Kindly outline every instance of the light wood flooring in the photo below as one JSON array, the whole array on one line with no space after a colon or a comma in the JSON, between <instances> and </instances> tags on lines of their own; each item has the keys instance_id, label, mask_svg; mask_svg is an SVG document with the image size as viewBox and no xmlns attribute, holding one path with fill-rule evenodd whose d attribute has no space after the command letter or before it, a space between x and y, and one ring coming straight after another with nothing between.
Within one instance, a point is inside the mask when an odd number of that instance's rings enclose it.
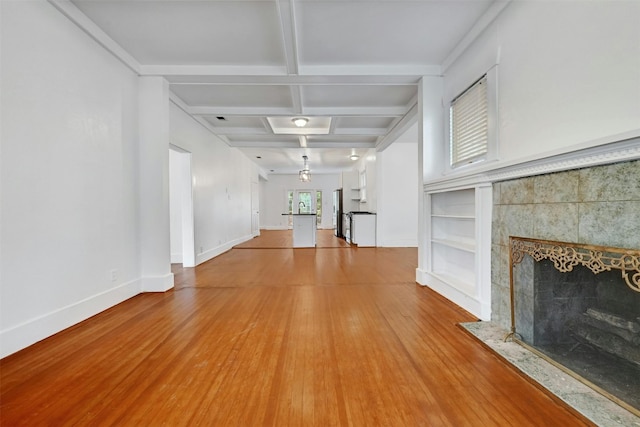
<instances>
[{"instance_id":1,"label":"light wood flooring","mask_svg":"<svg viewBox=\"0 0 640 427\"><path fill-rule=\"evenodd\" d=\"M174 266L176 289L165 293L142 294L0 361L0 426L76 425L217 426L576 426L591 425L565 405L532 384L456 325L476 319L435 293L415 283L416 248L375 248L267 249L283 239L286 232L270 232L191 270Z\"/></svg>"}]
</instances>

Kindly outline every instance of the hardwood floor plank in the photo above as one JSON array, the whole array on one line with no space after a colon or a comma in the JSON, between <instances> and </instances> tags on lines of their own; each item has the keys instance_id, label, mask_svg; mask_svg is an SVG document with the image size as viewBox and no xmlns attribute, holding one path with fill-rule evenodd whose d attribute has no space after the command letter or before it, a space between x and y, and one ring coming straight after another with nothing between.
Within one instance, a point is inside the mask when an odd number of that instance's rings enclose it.
<instances>
[{"instance_id":1,"label":"hardwood floor plank","mask_svg":"<svg viewBox=\"0 0 640 427\"><path fill-rule=\"evenodd\" d=\"M414 284L417 250L410 248L334 248L314 249L234 249L192 270L175 266L176 289L163 294L143 294L0 361L0 425L114 425L365 426L498 426L519 425L572 426L591 425L586 420L530 383L456 325L460 322L473 321L474 317L427 288ZM275 233L268 238L285 239ZM258 245L270 246L269 240Z\"/></svg>"}]
</instances>

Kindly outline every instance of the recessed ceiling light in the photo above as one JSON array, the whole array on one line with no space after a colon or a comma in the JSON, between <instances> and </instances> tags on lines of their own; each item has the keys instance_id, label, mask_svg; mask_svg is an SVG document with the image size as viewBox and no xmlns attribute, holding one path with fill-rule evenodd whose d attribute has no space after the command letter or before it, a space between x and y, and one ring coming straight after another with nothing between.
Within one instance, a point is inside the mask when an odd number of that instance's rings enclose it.
<instances>
[{"instance_id":1,"label":"recessed ceiling light","mask_svg":"<svg viewBox=\"0 0 640 427\"><path fill-rule=\"evenodd\" d=\"M356 160L360 157L356 154L351 154L349 158L352 160Z\"/></svg>"},{"instance_id":2,"label":"recessed ceiling light","mask_svg":"<svg viewBox=\"0 0 640 427\"><path fill-rule=\"evenodd\" d=\"M309 119L304 117L297 117L293 119L292 120L292 121L296 127L305 127L309 121Z\"/></svg>"},{"instance_id":3,"label":"recessed ceiling light","mask_svg":"<svg viewBox=\"0 0 640 427\"><path fill-rule=\"evenodd\" d=\"M330 133L331 123L331 117L325 117L315 116L311 118L302 116L277 116L275 117L267 117L267 120L274 134L293 135L326 135ZM300 120L300 124L307 123L303 126L299 127L295 124L294 120Z\"/></svg>"}]
</instances>

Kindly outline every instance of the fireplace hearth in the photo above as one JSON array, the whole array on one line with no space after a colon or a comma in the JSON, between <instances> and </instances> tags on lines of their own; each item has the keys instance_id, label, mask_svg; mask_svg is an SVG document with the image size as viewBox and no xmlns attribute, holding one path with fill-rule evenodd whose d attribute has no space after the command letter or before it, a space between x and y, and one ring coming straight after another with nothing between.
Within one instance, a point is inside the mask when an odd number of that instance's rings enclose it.
<instances>
[{"instance_id":1,"label":"fireplace hearth","mask_svg":"<svg viewBox=\"0 0 640 427\"><path fill-rule=\"evenodd\" d=\"M510 279L512 322L510 337L558 366L635 414L640 415L640 298L640 251L589 245L514 237L510 237Z\"/></svg>"}]
</instances>

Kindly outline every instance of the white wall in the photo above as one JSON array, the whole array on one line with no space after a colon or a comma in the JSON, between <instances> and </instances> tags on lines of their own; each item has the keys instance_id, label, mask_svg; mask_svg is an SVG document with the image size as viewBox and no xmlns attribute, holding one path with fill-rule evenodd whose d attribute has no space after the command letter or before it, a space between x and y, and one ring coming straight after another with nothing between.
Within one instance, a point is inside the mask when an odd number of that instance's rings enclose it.
<instances>
[{"instance_id":1,"label":"white wall","mask_svg":"<svg viewBox=\"0 0 640 427\"><path fill-rule=\"evenodd\" d=\"M169 140L193 154L196 237L199 263L251 237L251 180L257 181L257 167L242 153L223 144L173 105L169 110L166 82L157 77L138 77L46 1L0 1L2 54L0 83L1 101L0 260L0 357L10 354L146 290L163 290L171 286L169 234ZM147 210L155 213L150 222Z\"/></svg>"},{"instance_id":2,"label":"white wall","mask_svg":"<svg viewBox=\"0 0 640 427\"><path fill-rule=\"evenodd\" d=\"M171 149L169 153L170 159L170 231L171 255L171 263L182 263L183 254L182 237L182 199L183 199L181 178L183 174L181 158L181 153Z\"/></svg>"},{"instance_id":3,"label":"white wall","mask_svg":"<svg viewBox=\"0 0 640 427\"><path fill-rule=\"evenodd\" d=\"M196 263L201 263L228 250L234 245L252 238L251 231L251 181L258 182L258 168L244 154L237 149L228 146L174 104L170 105L170 136L172 144L192 154L193 193Z\"/></svg>"},{"instance_id":4,"label":"white wall","mask_svg":"<svg viewBox=\"0 0 640 427\"><path fill-rule=\"evenodd\" d=\"M163 292L173 287L174 283L171 265L169 202L169 94L168 83L164 78L157 76L141 76L138 80L138 163L138 222L140 238L141 292Z\"/></svg>"},{"instance_id":5,"label":"white wall","mask_svg":"<svg viewBox=\"0 0 640 427\"><path fill-rule=\"evenodd\" d=\"M377 183L377 246L390 247L418 247L418 241L418 140L417 128L412 128L409 133L413 136L412 142L395 142L377 155L378 178Z\"/></svg>"},{"instance_id":6,"label":"white wall","mask_svg":"<svg viewBox=\"0 0 640 427\"><path fill-rule=\"evenodd\" d=\"M12 353L138 293L140 289L140 264L137 190L138 78L45 1L4 2L0 3L2 51L1 72L2 113L1 164L0 357Z\"/></svg>"},{"instance_id":7,"label":"white wall","mask_svg":"<svg viewBox=\"0 0 640 427\"><path fill-rule=\"evenodd\" d=\"M477 167L493 169L523 161L575 150L617 140L622 133L627 138L640 135L640 16L640 2L580 1L560 2L513 1L462 55L445 70L445 104L498 62L498 162ZM441 179L446 162L444 158L425 171L425 181ZM476 168L462 168L449 176L472 174ZM447 155L439 147L425 147L426 153L432 150Z\"/></svg>"},{"instance_id":8,"label":"white wall","mask_svg":"<svg viewBox=\"0 0 640 427\"><path fill-rule=\"evenodd\" d=\"M640 2L630 1L512 1L460 56L444 68L443 99L437 94L439 85L435 83L422 99L429 116L422 116L424 180L426 191L446 191L473 185L483 186L482 194L490 190L491 181L509 176L499 172L522 166L523 173L544 173L542 166L547 161L557 168L575 164L565 159L579 150L601 148L607 144L619 141L629 141L640 136ZM496 85L497 113L490 116L490 123L497 131L497 155L495 160L482 162L452 171L448 169L448 102L490 69L496 71ZM476 197L476 248L481 248L474 267L476 284L482 296L477 302L488 308L491 299L487 287L491 287L490 270L491 207L490 196ZM429 235L430 220L424 212L419 219L420 234L418 282L429 285L426 274L428 251L425 236ZM442 129L435 135L423 131L435 129L429 118L441 115ZM453 301L473 312L473 303L463 295ZM432 107L442 101L442 110L434 112ZM604 161L613 157L603 153Z\"/></svg>"},{"instance_id":9,"label":"white wall","mask_svg":"<svg viewBox=\"0 0 640 427\"><path fill-rule=\"evenodd\" d=\"M268 180L260 176L259 179L259 194L260 212L259 216L260 220L260 228L262 229L266 228L267 222L266 210L267 202L266 194L267 190L267 184Z\"/></svg>"},{"instance_id":10,"label":"white wall","mask_svg":"<svg viewBox=\"0 0 640 427\"><path fill-rule=\"evenodd\" d=\"M301 182L297 175L279 174L270 174L268 181L264 182L262 189L264 189L264 205L261 204L261 224L261 228L266 229L286 229L288 217L281 215L286 212L287 203L286 196L288 190L321 190L323 193L323 212L322 221L320 228L332 229L332 215L333 191L341 187L341 174L312 174L312 182Z\"/></svg>"}]
</instances>

